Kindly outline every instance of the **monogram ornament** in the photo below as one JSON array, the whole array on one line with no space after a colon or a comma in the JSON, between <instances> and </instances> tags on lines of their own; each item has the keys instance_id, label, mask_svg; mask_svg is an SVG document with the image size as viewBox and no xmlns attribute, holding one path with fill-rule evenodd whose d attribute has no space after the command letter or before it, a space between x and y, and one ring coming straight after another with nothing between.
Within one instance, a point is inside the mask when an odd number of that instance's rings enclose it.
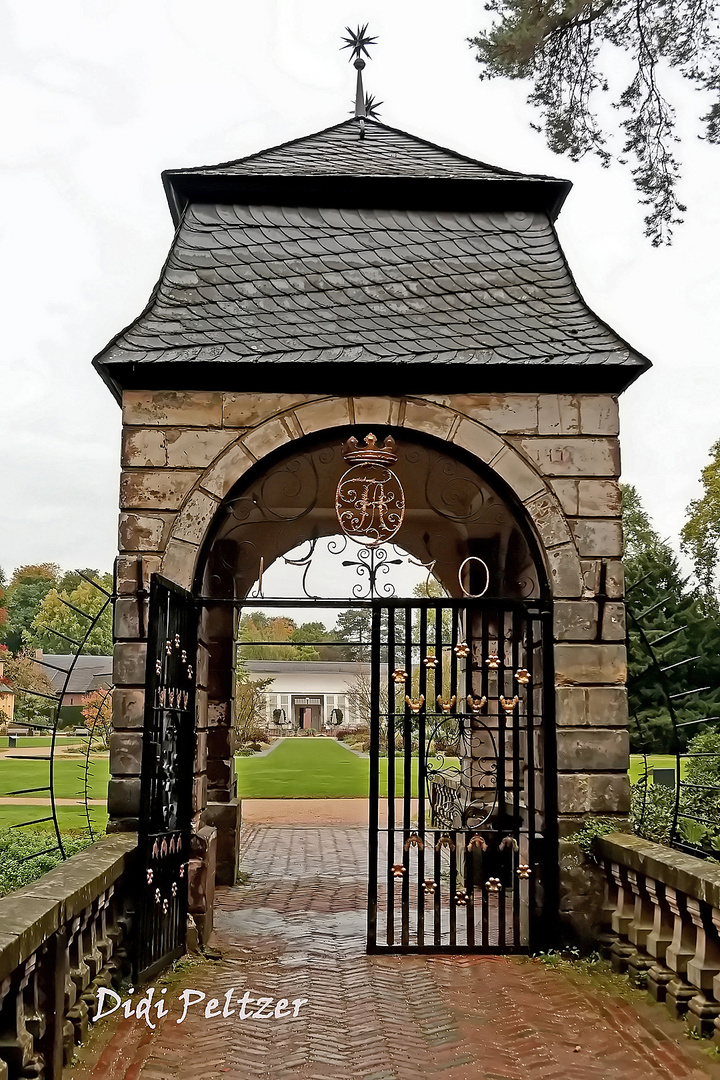
<instances>
[{"instance_id":1,"label":"monogram ornament","mask_svg":"<svg viewBox=\"0 0 720 1080\"><path fill-rule=\"evenodd\" d=\"M389 466L397 461L394 440L388 436L382 447L378 447L376 435L369 433L365 438L363 448L353 436L343 445L343 458L352 465L342 476L337 486L335 504L338 522L345 535L361 544L373 547L389 541L397 534L404 520L405 498L401 483Z\"/></svg>"}]
</instances>

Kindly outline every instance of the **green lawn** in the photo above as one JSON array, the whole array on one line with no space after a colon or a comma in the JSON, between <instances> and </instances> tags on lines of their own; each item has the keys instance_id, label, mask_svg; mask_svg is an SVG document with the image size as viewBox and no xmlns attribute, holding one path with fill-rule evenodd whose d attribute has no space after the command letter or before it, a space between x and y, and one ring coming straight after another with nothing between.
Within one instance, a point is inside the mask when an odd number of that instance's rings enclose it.
<instances>
[{"instance_id":1,"label":"green lawn","mask_svg":"<svg viewBox=\"0 0 720 1080\"><path fill-rule=\"evenodd\" d=\"M265 757L236 757L239 798L367 798L369 786L369 759L354 754L341 744L330 738L297 738L285 740ZM0 757L0 797L13 790L48 786L49 765L46 759L21 759ZM82 793L84 756L68 759L57 759L55 763L55 793L58 798L79 798ZM90 798L105 799L109 777L108 756L97 756L92 759L90 774ZM647 759L651 767L672 768L676 760L673 755L652 755ZM635 783L641 774L643 763L642 755L632 755L629 773L631 782ZM387 795L387 759L380 759L380 795ZM396 758L396 795L403 795L402 759ZM412 781L412 795L417 796L417 766L414 762ZM42 816L42 806L26 810L25 816ZM14 807L0 807L0 827L3 822L2 811L14 811Z\"/></svg>"},{"instance_id":2,"label":"green lawn","mask_svg":"<svg viewBox=\"0 0 720 1080\"><path fill-rule=\"evenodd\" d=\"M46 787L49 783L49 759L27 759L9 758L2 756L0 760L0 797L13 790ZM79 755L70 759L56 758L54 763L55 785L55 797L60 798L77 798L83 791L83 775L85 760L84 756ZM106 799L109 776L109 757L97 755L91 759L89 792L91 798ZM43 797L43 793L38 791L36 797Z\"/></svg>"},{"instance_id":3,"label":"green lawn","mask_svg":"<svg viewBox=\"0 0 720 1080\"><path fill-rule=\"evenodd\" d=\"M0 831L32 820L40 819L49 815L49 807L23 804L19 799L17 805L0 805ZM76 806L58 806L58 818L61 830L81 830L87 826L84 805ZM93 827L97 832L102 832L106 828L107 820L107 811L101 806L90 808ZM35 827L45 830L53 830L53 823L49 821Z\"/></svg>"},{"instance_id":4,"label":"green lawn","mask_svg":"<svg viewBox=\"0 0 720 1080\"><path fill-rule=\"evenodd\" d=\"M676 765L676 759L675 755L664 755L654 754L647 757L648 769L659 768L675 769ZM635 754L630 755L630 767L628 772L631 784L635 784L644 771L645 765L645 760L643 755ZM684 772L685 761L682 762Z\"/></svg>"},{"instance_id":5,"label":"green lawn","mask_svg":"<svg viewBox=\"0 0 720 1080\"><path fill-rule=\"evenodd\" d=\"M367 798L369 791L369 759L355 754L334 740L327 738L295 738L286 740L265 757L236 757L238 798ZM388 795L387 759L380 759L380 794ZM399 796L404 793L401 758L396 758L395 794ZM411 794L417 797L417 766L414 762ZM448 759L448 764L456 764L456 759Z\"/></svg>"}]
</instances>

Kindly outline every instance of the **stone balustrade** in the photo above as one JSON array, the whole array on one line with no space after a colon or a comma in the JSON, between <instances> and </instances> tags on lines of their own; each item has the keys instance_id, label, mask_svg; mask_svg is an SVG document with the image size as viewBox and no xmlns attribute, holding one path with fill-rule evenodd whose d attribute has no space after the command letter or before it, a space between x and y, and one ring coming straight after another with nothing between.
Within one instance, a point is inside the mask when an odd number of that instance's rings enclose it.
<instances>
[{"instance_id":1,"label":"stone balustrade","mask_svg":"<svg viewBox=\"0 0 720 1080\"><path fill-rule=\"evenodd\" d=\"M598 840L598 851L605 878L605 900L602 919L601 952L610 960L615 971L626 973L636 986L646 986L653 999L665 1003L674 1018L685 1018L691 1030L720 1042L720 866L629 834L613 833Z\"/></svg>"},{"instance_id":2,"label":"stone balustrade","mask_svg":"<svg viewBox=\"0 0 720 1080\"><path fill-rule=\"evenodd\" d=\"M33 1077L43 1080L61 1080L63 1067L71 1061L74 1045L84 1040L100 986L115 987L131 972L126 943L130 933L133 878L132 866L137 844L137 835L128 833L104 838L58 866L33 883L0 900L0 1080Z\"/></svg>"}]
</instances>

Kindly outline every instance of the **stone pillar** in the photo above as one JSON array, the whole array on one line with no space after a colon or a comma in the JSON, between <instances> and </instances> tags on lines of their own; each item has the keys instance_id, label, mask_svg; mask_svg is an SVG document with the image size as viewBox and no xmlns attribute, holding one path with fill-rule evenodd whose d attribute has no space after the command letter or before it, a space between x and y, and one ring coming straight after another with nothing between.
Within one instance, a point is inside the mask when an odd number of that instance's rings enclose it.
<instances>
[{"instance_id":1,"label":"stone pillar","mask_svg":"<svg viewBox=\"0 0 720 1080\"><path fill-rule=\"evenodd\" d=\"M626 876L627 872L625 868L613 862L611 866L611 872L617 886L618 892L617 904L611 918L612 930L618 935L618 939L613 945L611 951L611 963L614 970L623 974L627 969L628 961L634 951L633 946L627 943L629 929L634 917L634 899Z\"/></svg>"},{"instance_id":2,"label":"stone pillar","mask_svg":"<svg viewBox=\"0 0 720 1080\"><path fill-rule=\"evenodd\" d=\"M667 985L673 977L673 973L664 963L667 949L673 940L673 916L665 897L665 885L647 877L645 884L648 894L653 905L653 928L647 938L646 947L648 954L656 960L647 971L647 990L656 1001L665 1001Z\"/></svg>"},{"instance_id":3,"label":"stone pillar","mask_svg":"<svg viewBox=\"0 0 720 1080\"><path fill-rule=\"evenodd\" d=\"M201 616L200 638L207 651L208 662L207 681L207 803L203 815L204 821L218 830L216 877L218 884L233 885L237 876L241 805L236 796L234 759L235 745L234 713L235 645L237 614L232 604L206 605Z\"/></svg>"},{"instance_id":4,"label":"stone pillar","mask_svg":"<svg viewBox=\"0 0 720 1080\"><path fill-rule=\"evenodd\" d=\"M694 898L688 897L686 901L687 910L694 926L696 935L694 955L688 961L686 971L687 980L700 992L695 994L689 1002L687 1018L688 1026L699 1034L708 1035L714 1033L714 1022L720 1015L720 1005L711 998L715 980L720 974L720 947L712 917L712 910Z\"/></svg>"},{"instance_id":5,"label":"stone pillar","mask_svg":"<svg viewBox=\"0 0 720 1080\"><path fill-rule=\"evenodd\" d=\"M634 870L627 870L627 877L634 899L634 911L633 918L628 928L628 937L630 942L636 946L636 950L628 959L628 974L631 982L638 987L645 984L645 974L652 965L652 961L646 951L647 940L653 928L653 921L652 904L645 887L644 876L639 876Z\"/></svg>"},{"instance_id":6,"label":"stone pillar","mask_svg":"<svg viewBox=\"0 0 720 1080\"><path fill-rule=\"evenodd\" d=\"M692 959L695 953L695 932L685 906L685 897L669 886L666 889L666 898L674 919L673 939L666 951L666 963L674 975L667 985L666 996L666 1003L672 1014L678 1018L683 1017L687 1012L690 1000L696 993L695 989L687 985L684 978L686 974L688 962Z\"/></svg>"}]
</instances>

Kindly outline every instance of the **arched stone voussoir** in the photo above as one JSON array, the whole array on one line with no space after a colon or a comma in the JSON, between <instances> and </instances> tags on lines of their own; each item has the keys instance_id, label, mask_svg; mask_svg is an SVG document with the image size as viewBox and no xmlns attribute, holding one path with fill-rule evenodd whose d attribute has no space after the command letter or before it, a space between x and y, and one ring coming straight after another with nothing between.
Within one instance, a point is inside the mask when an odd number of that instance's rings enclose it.
<instances>
[{"instance_id":1,"label":"arched stone voussoir","mask_svg":"<svg viewBox=\"0 0 720 1080\"><path fill-rule=\"evenodd\" d=\"M303 434L307 435L351 424L350 399L344 396L337 396L316 401L297 407L293 411L293 415Z\"/></svg>"},{"instance_id":2,"label":"arched stone voussoir","mask_svg":"<svg viewBox=\"0 0 720 1080\"><path fill-rule=\"evenodd\" d=\"M190 591L194 578L200 549L199 545L178 539L171 539L163 556L161 567L161 574L182 588Z\"/></svg>"},{"instance_id":3,"label":"arched stone voussoir","mask_svg":"<svg viewBox=\"0 0 720 1080\"><path fill-rule=\"evenodd\" d=\"M207 533L220 505L220 499L214 495L209 494L197 486L188 496L175 520L171 533L171 539L177 539L198 545L202 543Z\"/></svg>"},{"instance_id":4,"label":"arched stone voussoir","mask_svg":"<svg viewBox=\"0 0 720 1080\"><path fill-rule=\"evenodd\" d=\"M481 460L504 481L524 505L539 544L553 595L557 597L582 596L582 570L576 546L562 506L547 480L511 445L496 433L481 424L463 417L454 432L452 441Z\"/></svg>"},{"instance_id":5,"label":"arched stone voussoir","mask_svg":"<svg viewBox=\"0 0 720 1080\"><path fill-rule=\"evenodd\" d=\"M215 459L213 463L207 468L198 481L197 487L220 500L225 497L233 486L254 463L254 458L247 450L240 440L231 445Z\"/></svg>"}]
</instances>

